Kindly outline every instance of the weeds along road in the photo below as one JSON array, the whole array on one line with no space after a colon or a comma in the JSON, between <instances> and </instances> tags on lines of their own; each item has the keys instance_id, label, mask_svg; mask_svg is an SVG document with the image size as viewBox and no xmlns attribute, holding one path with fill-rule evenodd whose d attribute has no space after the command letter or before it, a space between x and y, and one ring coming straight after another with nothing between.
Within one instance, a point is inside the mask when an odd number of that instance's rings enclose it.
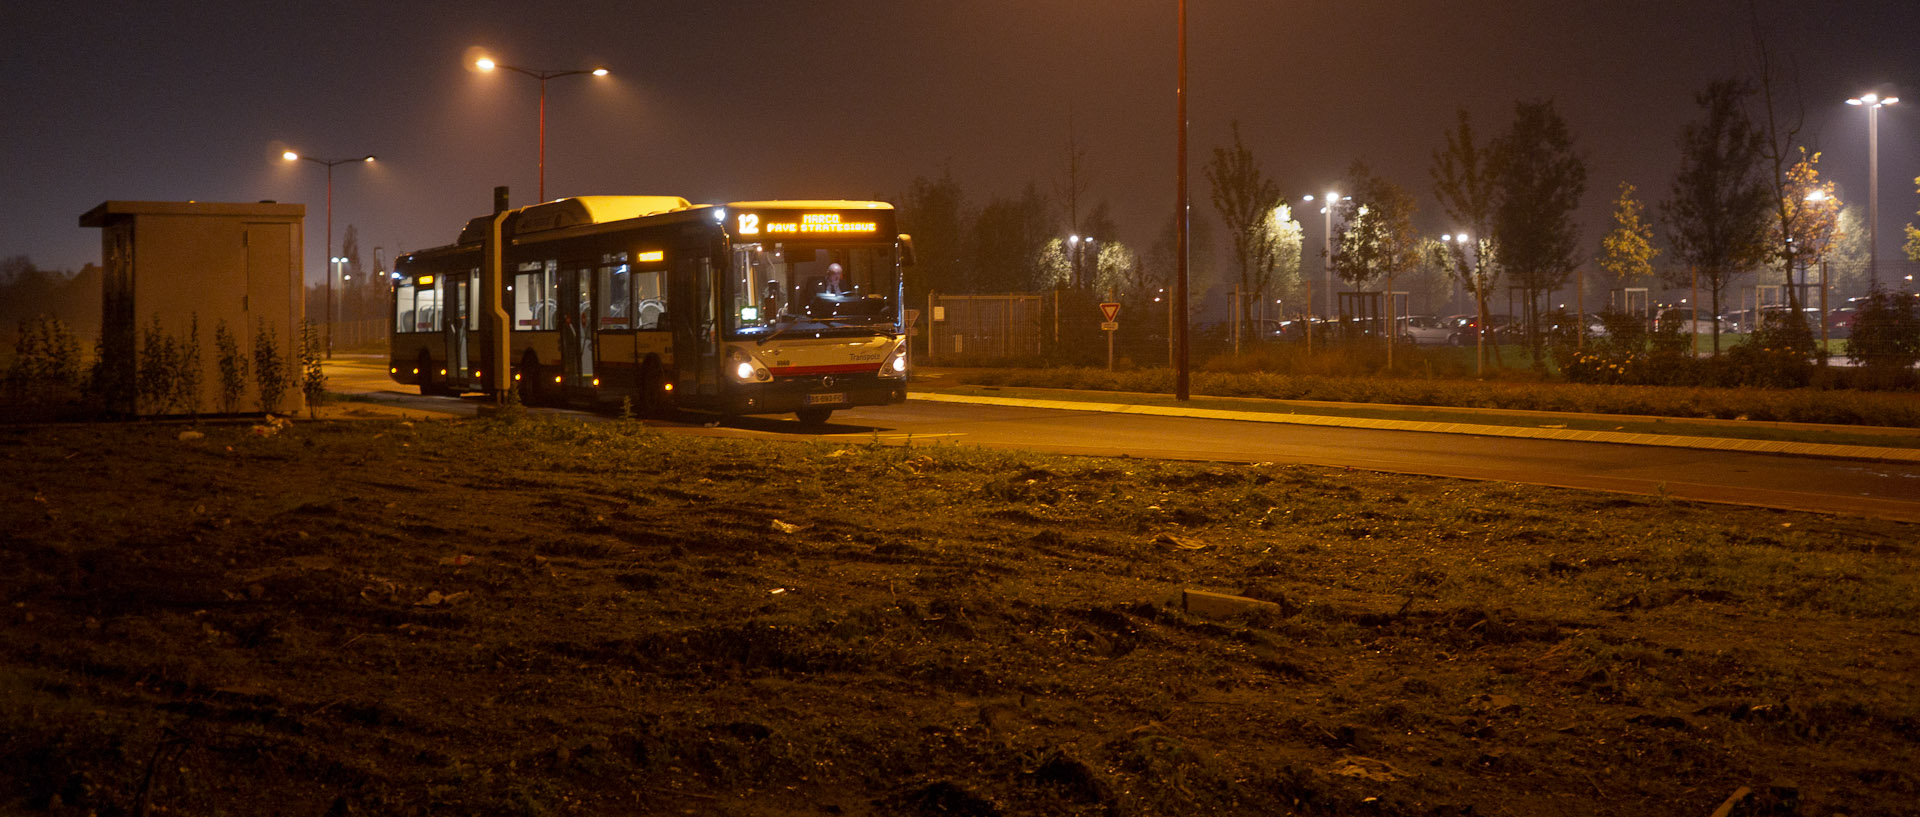
<instances>
[{"instance_id":1,"label":"weeds along road","mask_svg":"<svg viewBox=\"0 0 1920 817\"><path fill-rule=\"evenodd\" d=\"M1087 455L1226 462L1270 462L1521 483L1920 522L1920 466L1867 461L1569 441L1514 439L1474 435L1325 427L909 400L905 405L842 410L823 429L805 430L790 416L737 418L713 427L702 417L647 421L661 430L678 433L782 439L825 439L905 445L957 444ZM480 404L474 399L421 397L387 379L380 362L341 359L329 367L330 389L362 399L424 412L472 415Z\"/></svg>"}]
</instances>

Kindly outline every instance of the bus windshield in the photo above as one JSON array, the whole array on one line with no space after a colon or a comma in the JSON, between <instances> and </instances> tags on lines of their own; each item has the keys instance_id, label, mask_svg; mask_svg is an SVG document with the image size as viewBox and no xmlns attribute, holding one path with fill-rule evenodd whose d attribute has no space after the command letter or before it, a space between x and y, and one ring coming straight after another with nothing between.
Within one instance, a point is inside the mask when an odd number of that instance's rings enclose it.
<instances>
[{"instance_id":1,"label":"bus windshield","mask_svg":"<svg viewBox=\"0 0 1920 817\"><path fill-rule=\"evenodd\" d=\"M752 339L793 332L826 333L845 335L888 334L898 331L898 274L892 246L849 247L778 243L734 244L728 320L728 335L741 339Z\"/></svg>"}]
</instances>

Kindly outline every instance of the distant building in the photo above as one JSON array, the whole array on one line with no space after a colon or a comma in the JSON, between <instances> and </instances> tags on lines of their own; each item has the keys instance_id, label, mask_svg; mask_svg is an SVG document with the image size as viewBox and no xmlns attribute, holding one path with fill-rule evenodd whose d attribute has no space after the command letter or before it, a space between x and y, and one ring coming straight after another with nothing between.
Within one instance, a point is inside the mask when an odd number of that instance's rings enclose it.
<instances>
[{"instance_id":1,"label":"distant building","mask_svg":"<svg viewBox=\"0 0 1920 817\"><path fill-rule=\"evenodd\" d=\"M220 362L215 343L216 327L224 323L251 367L255 339L262 330L273 332L281 359L290 361L289 387L274 408L283 413L305 408L296 382L301 324L304 308L302 248L304 204L106 201L79 217L80 226L101 228L103 265L101 351L109 409L129 413L155 413L155 407L137 400L137 374L143 336L154 328L157 317L160 330L183 344L197 321L200 403L197 407L174 407L173 412L219 412ZM256 380L250 373L238 410L255 412L261 408Z\"/></svg>"}]
</instances>

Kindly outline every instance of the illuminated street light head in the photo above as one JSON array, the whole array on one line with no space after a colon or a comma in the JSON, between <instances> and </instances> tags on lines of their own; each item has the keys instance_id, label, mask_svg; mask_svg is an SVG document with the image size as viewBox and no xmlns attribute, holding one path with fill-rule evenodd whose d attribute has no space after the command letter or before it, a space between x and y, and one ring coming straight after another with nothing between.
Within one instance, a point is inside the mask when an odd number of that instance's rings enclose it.
<instances>
[{"instance_id":1,"label":"illuminated street light head","mask_svg":"<svg viewBox=\"0 0 1920 817\"><path fill-rule=\"evenodd\" d=\"M292 161L297 160L300 158L299 154L293 151L289 150L288 151L284 151L282 155L284 160Z\"/></svg>"},{"instance_id":2,"label":"illuminated street light head","mask_svg":"<svg viewBox=\"0 0 1920 817\"><path fill-rule=\"evenodd\" d=\"M482 57L474 61L475 67L482 71L490 71L494 70L496 66L496 62L490 58Z\"/></svg>"},{"instance_id":3,"label":"illuminated street light head","mask_svg":"<svg viewBox=\"0 0 1920 817\"><path fill-rule=\"evenodd\" d=\"M608 75L609 73L608 69L604 68L597 68L592 70L592 75L604 77Z\"/></svg>"}]
</instances>

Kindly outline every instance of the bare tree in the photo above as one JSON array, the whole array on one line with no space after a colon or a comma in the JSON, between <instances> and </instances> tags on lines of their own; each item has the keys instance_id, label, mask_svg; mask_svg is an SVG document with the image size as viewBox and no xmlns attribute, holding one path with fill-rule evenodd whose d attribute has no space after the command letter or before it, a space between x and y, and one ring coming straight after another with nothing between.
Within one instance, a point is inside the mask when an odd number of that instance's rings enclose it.
<instances>
[{"instance_id":1,"label":"bare tree","mask_svg":"<svg viewBox=\"0 0 1920 817\"><path fill-rule=\"evenodd\" d=\"M1718 317L1722 292L1734 277L1763 263L1769 256L1768 228L1774 205L1771 186L1761 176L1766 136L1747 115L1742 104L1753 91L1746 82L1721 79L1695 96L1703 118L1686 126L1681 140L1682 166L1673 181L1669 198L1662 205L1668 244L1688 272L1706 283L1710 294L1712 314ZM1712 331L1714 355L1719 353L1719 323L1715 319Z\"/></svg>"},{"instance_id":2,"label":"bare tree","mask_svg":"<svg viewBox=\"0 0 1920 817\"><path fill-rule=\"evenodd\" d=\"M1277 184L1264 176L1257 160L1242 141L1236 120L1232 125L1233 144L1231 148L1215 148L1205 171L1212 190L1212 202L1227 228L1239 279L1239 293L1243 299L1262 300L1271 283L1273 271L1279 259L1278 232L1273 228L1274 212L1282 204ZM1238 310L1243 326L1251 326L1251 316L1248 310Z\"/></svg>"},{"instance_id":3,"label":"bare tree","mask_svg":"<svg viewBox=\"0 0 1920 817\"><path fill-rule=\"evenodd\" d=\"M1771 248L1772 256L1782 264L1791 315L1798 317L1801 313L1800 297L1794 279L1794 269L1807 249L1794 240L1794 225L1808 221L1810 208L1821 213L1830 212L1824 204L1793 198L1790 194L1789 172L1795 165L1797 139L1804 122L1804 108L1797 93L1788 94L1791 101L1782 98L1776 87L1783 84L1796 91L1798 86L1790 73L1783 76L1776 68L1761 25L1757 5L1750 1L1749 10L1758 64L1759 95L1764 113L1764 154L1771 171L1769 178L1773 188L1777 222L1773 235L1778 239ZM1804 149L1800 149L1798 158L1804 162ZM1782 110L1790 104L1792 110Z\"/></svg>"},{"instance_id":4,"label":"bare tree","mask_svg":"<svg viewBox=\"0 0 1920 817\"><path fill-rule=\"evenodd\" d=\"M1085 236L1091 234L1083 229L1079 213L1080 201L1090 186L1085 169L1085 151L1078 143L1070 121L1067 148L1067 163L1064 177L1056 184L1055 197L1066 211L1069 233L1075 236ZM1076 290L1086 290L1090 285L1090 279L1085 270L1086 264L1076 247L1074 252L1069 253L1071 272L1069 284Z\"/></svg>"},{"instance_id":5,"label":"bare tree","mask_svg":"<svg viewBox=\"0 0 1920 817\"><path fill-rule=\"evenodd\" d=\"M1521 287L1525 298L1525 324L1529 348L1536 365L1543 363L1539 325L1539 301L1544 294L1564 284L1580 262L1579 225L1573 220L1586 186L1586 161L1575 152L1570 130L1549 101L1516 103L1514 124L1495 150L1499 159L1497 166L1498 205L1495 214L1494 230L1501 249L1500 261L1506 273Z\"/></svg>"},{"instance_id":6,"label":"bare tree","mask_svg":"<svg viewBox=\"0 0 1920 817\"><path fill-rule=\"evenodd\" d=\"M1478 333L1477 370L1483 370L1486 362L1485 334L1489 326L1488 298L1499 277L1497 242L1493 227L1499 202L1496 170L1499 164L1498 143L1477 144L1467 110L1459 110L1457 127L1445 135L1446 146L1434 152L1430 172L1434 185L1434 194L1455 224L1448 243L1434 252L1433 260L1449 271L1475 299ZM1498 344L1493 347L1494 360L1499 360Z\"/></svg>"}]
</instances>

